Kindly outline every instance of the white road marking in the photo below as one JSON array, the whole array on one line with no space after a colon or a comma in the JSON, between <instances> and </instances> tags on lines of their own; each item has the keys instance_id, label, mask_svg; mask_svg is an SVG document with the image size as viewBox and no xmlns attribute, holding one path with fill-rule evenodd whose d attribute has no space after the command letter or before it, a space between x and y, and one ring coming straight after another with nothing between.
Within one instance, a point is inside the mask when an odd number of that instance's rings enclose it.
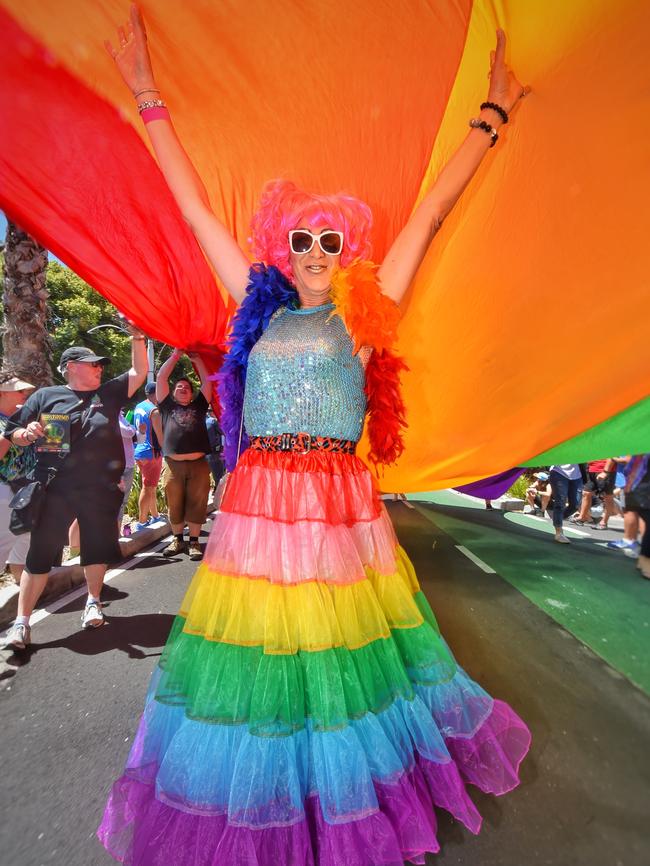
<instances>
[{"instance_id":1,"label":"white road marking","mask_svg":"<svg viewBox=\"0 0 650 866\"><path fill-rule=\"evenodd\" d=\"M87 594L87 587L85 583L50 603L43 609L34 612L30 618L30 625L34 625L79 598ZM137 553L120 567L107 571L104 580L104 584L110 583L115 578L131 568L140 560L154 554L172 539L173 535L171 534L158 541L155 545ZM8 629L0 635L3 637L8 633Z\"/></svg>"},{"instance_id":2,"label":"white road marking","mask_svg":"<svg viewBox=\"0 0 650 866\"><path fill-rule=\"evenodd\" d=\"M496 571L484 562L478 557L470 551L465 547L461 545L455 545L456 549L462 553L469 559L486 573L496 574Z\"/></svg>"}]
</instances>

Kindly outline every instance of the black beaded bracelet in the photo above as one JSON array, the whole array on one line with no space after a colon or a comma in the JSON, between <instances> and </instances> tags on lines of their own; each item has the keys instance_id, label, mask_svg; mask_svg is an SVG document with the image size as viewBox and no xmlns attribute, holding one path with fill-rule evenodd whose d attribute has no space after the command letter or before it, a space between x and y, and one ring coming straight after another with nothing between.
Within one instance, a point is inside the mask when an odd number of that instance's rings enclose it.
<instances>
[{"instance_id":1,"label":"black beaded bracelet","mask_svg":"<svg viewBox=\"0 0 650 866\"><path fill-rule=\"evenodd\" d=\"M480 110L491 109L499 114L504 124L507 124L509 119L508 113L501 106L497 104L492 102L487 101L480 104Z\"/></svg>"},{"instance_id":2,"label":"black beaded bracelet","mask_svg":"<svg viewBox=\"0 0 650 866\"><path fill-rule=\"evenodd\" d=\"M490 147L493 147L496 143L499 137L495 128L485 121L478 118L474 118L469 121L470 127L483 130L491 136L491 140Z\"/></svg>"}]
</instances>

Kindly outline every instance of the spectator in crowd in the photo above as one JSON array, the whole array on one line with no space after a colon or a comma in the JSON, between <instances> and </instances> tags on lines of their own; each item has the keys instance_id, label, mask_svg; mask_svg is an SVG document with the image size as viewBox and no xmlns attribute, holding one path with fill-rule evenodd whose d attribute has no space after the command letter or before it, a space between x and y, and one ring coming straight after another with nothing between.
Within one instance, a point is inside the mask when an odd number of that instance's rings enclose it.
<instances>
[{"instance_id":1,"label":"spectator in crowd","mask_svg":"<svg viewBox=\"0 0 650 866\"><path fill-rule=\"evenodd\" d=\"M162 421L164 466L163 482L174 540L163 550L163 555L171 556L187 552L191 560L199 560L202 556L199 540L201 528L206 519L208 498L210 489L210 470L205 456L211 452L205 420L212 394L212 386L207 370L198 355L188 354L202 382L199 394L194 394L192 383L186 377L178 378L170 394L169 377L182 353L175 349L159 371L156 386L156 396ZM184 543L184 525L189 527L189 547Z\"/></svg>"},{"instance_id":2,"label":"spectator in crowd","mask_svg":"<svg viewBox=\"0 0 650 866\"><path fill-rule=\"evenodd\" d=\"M619 491L615 490L615 504L623 511L623 538L607 542L608 549L619 550L625 553L625 555L636 559L639 554L640 545L638 541L639 532L644 533L643 523L640 519L638 513L625 507L625 494L624 490L627 480L627 474L632 455L618 457L617 486Z\"/></svg>"},{"instance_id":3,"label":"spectator in crowd","mask_svg":"<svg viewBox=\"0 0 650 866\"><path fill-rule=\"evenodd\" d=\"M587 479L583 486L581 506L578 515L572 518L571 522L580 525L592 525L593 528L606 529L609 519L616 511L614 500L614 491L616 480L617 461L613 458L603 460L593 461L587 465ZM603 514L600 521L592 522L591 511L594 494L601 496L603 501Z\"/></svg>"},{"instance_id":4,"label":"spectator in crowd","mask_svg":"<svg viewBox=\"0 0 650 866\"><path fill-rule=\"evenodd\" d=\"M638 566L643 576L650 579L650 455L646 454L625 458L626 462L625 471L626 479L624 497L624 535L622 539L608 543L608 548L621 550L629 557L638 559ZM641 545L638 541L639 532L641 533Z\"/></svg>"},{"instance_id":5,"label":"spectator in crowd","mask_svg":"<svg viewBox=\"0 0 650 866\"><path fill-rule=\"evenodd\" d=\"M19 583L30 541L29 533L16 536L9 529L11 512L8 504L16 492L27 483L26 475L32 470L35 464L35 454L33 446L24 449L13 445L3 436L10 417L34 390L34 386L16 376L13 371L2 371L0 375L0 493L0 571L8 563L15 581Z\"/></svg>"},{"instance_id":6,"label":"spectator in crowd","mask_svg":"<svg viewBox=\"0 0 650 866\"><path fill-rule=\"evenodd\" d=\"M125 510L133 484L135 467L134 444L133 440L136 433L136 428L131 424L127 422L123 411L120 411L118 418L124 453L125 467L121 477L119 486L123 492L123 499L118 514L118 529L122 534L122 522ZM131 535L130 522L124 527L124 535L127 537Z\"/></svg>"},{"instance_id":7,"label":"spectator in crowd","mask_svg":"<svg viewBox=\"0 0 650 866\"><path fill-rule=\"evenodd\" d=\"M137 442L135 448L135 457L141 476L141 488L138 505L139 511L136 529L140 530L160 519L157 501L157 487L162 468L162 460L161 443L163 438L160 414L157 408L156 389L155 383L151 382L145 386L146 399L135 406L134 422L137 432Z\"/></svg>"},{"instance_id":8,"label":"spectator in crowd","mask_svg":"<svg viewBox=\"0 0 650 866\"><path fill-rule=\"evenodd\" d=\"M563 464L550 466L550 482L553 498L552 519L555 532L554 541L566 544L570 541L563 533L563 519L574 513L580 500L584 478L585 469L583 464Z\"/></svg>"},{"instance_id":9,"label":"spectator in crowd","mask_svg":"<svg viewBox=\"0 0 650 866\"><path fill-rule=\"evenodd\" d=\"M223 434L217 418L210 405L206 419L206 424L210 448L210 452L207 456L208 463L210 468L216 489L225 470L222 454L223 450Z\"/></svg>"},{"instance_id":10,"label":"spectator in crowd","mask_svg":"<svg viewBox=\"0 0 650 866\"><path fill-rule=\"evenodd\" d=\"M533 474L534 483L527 488L526 493L526 504L524 507L524 513L537 514L544 516L552 496L552 490L549 473L542 471Z\"/></svg>"},{"instance_id":11,"label":"spectator in crowd","mask_svg":"<svg viewBox=\"0 0 650 866\"><path fill-rule=\"evenodd\" d=\"M48 575L73 520L79 519L81 559L88 588L88 597L82 616L82 627L87 628L101 626L104 620L100 598L107 563L120 560L117 519L122 497L119 483L124 467L124 453L118 419L120 409L144 381L147 371L147 359L144 336L134 331L132 338L132 365L130 370L102 384L102 371L110 359L95 355L89 348L74 346L62 352L59 368L66 381L66 385L41 388L29 397L22 408L12 417L5 433L14 445L25 447L37 443L35 476L47 484L43 504L33 529L24 572L21 578L17 617L6 642L18 650L30 643L30 615L46 584Z\"/></svg>"}]
</instances>

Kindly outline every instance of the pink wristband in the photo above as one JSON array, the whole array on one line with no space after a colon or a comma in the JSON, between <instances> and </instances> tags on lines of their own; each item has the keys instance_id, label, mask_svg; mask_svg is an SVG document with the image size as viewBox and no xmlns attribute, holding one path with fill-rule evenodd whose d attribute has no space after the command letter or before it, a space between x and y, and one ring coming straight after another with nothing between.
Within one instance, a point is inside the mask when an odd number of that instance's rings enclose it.
<instances>
[{"instance_id":1,"label":"pink wristband","mask_svg":"<svg viewBox=\"0 0 650 866\"><path fill-rule=\"evenodd\" d=\"M145 124L156 120L165 119L170 120L170 115L168 109L165 107L151 107L143 110L140 115Z\"/></svg>"}]
</instances>

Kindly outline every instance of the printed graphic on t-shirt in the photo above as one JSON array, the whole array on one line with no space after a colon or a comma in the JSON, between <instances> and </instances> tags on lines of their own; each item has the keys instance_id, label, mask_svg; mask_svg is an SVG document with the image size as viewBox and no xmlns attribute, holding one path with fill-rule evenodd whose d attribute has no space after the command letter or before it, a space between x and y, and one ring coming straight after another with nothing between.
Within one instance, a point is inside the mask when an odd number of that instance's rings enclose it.
<instances>
[{"instance_id":1,"label":"printed graphic on t-shirt","mask_svg":"<svg viewBox=\"0 0 650 866\"><path fill-rule=\"evenodd\" d=\"M44 437L38 440L36 446L36 450L40 452L55 452L62 453L70 451L70 415L61 413L41 413L40 422L44 431Z\"/></svg>"},{"instance_id":2,"label":"printed graphic on t-shirt","mask_svg":"<svg viewBox=\"0 0 650 866\"><path fill-rule=\"evenodd\" d=\"M185 429L192 429L198 422L198 415L194 407L191 406L185 407L177 405L172 408L171 417L178 426Z\"/></svg>"}]
</instances>

